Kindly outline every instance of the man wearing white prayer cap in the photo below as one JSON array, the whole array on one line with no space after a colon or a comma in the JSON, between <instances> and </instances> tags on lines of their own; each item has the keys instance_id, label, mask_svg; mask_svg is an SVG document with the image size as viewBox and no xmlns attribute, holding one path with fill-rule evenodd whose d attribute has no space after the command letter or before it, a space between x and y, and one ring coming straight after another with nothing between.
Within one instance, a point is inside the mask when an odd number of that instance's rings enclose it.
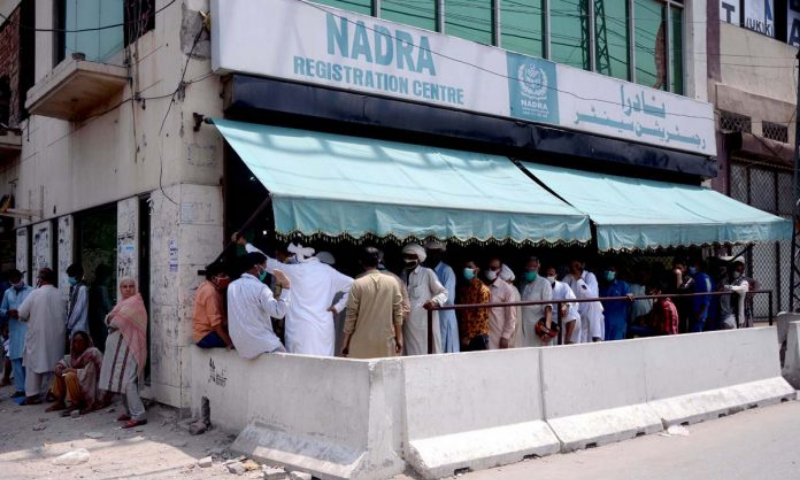
<instances>
[{"instance_id":1,"label":"man wearing white prayer cap","mask_svg":"<svg viewBox=\"0 0 800 480\"><path fill-rule=\"evenodd\" d=\"M427 257L425 249L419 245L411 243L405 246L402 250L404 262L404 270L401 276L408 289L411 309L408 320L404 325L405 355L419 355L428 353L428 309L434 306L444 306L448 299L447 289L441 284L433 270L422 266ZM432 327L433 337L433 353L441 353L441 331L439 323L439 312L434 310Z\"/></svg>"},{"instance_id":2,"label":"man wearing white prayer cap","mask_svg":"<svg viewBox=\"0 0 800 480\"><path fill-rule=\"evenodd\" d=\"M448 264L444 263L443 258L446 251L446 244L437 240L432 240L425 243L425 248L427 256L426 265L434 271L439 281L447 290L448 299L445 306L453 306L456 296L456 276L453 270ZM439 312L439 316L441 343L442 353L458 353L460 350L460 340L456 315L455 310L444 310Z\"/></svg>"},{"instance_id":3,"label":"man wearing white prayer cap","mask_svg":"<svg viewBox=\"0 0 800 480\"><path fill-rule=\"evenodd\" d=\"M286 313L285 340L286 349L291 353L321 356L333 356L335 352L335 317L345 308L353 279L340 273L314 256L315 250L293 242L287 248L288 252L292 253L297 263L281 263L274 258L267 256L267 272L271 274L277 269L283 271L292 283L290 294L290 305ZM247 242L244 238L234 234L234 240L245 247L248 252L261 251ZM341 292L338 303L333 302Z\"/></svg>"}]
</instances>

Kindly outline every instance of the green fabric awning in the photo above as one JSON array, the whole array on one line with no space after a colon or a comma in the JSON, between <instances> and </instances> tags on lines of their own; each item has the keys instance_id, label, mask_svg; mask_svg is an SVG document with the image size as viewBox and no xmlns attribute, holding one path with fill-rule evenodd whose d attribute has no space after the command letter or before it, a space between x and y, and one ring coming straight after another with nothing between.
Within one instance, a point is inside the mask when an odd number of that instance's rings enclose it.
<instances>
[{"instance_id":1,"label":"green fabric awning","mask_svg":"<svg viewBox=\"0 0 800 480\"><path fill-rule=\"evenodd\" d=\"M506 157L301 130L215 119L214 124L256 177L272 195L276 227L280 235L299 233L310 236L361 238L370 236L400 240L432 237L459 242L490 241L539 244L586 243L592 240L588 218L535 183Z\"/></svg>"},{"instance_id":2,"label":"green fabric awning","mask_svg":"<svg viewBox=\"0 0 800 480\"><path fill-rule=\"evenodd\" d=\"M542 183L571 205L590 217L595 224L598 247L601 251L645 250L670 247L739 244L791 239L792 233L792 222L749 206L708 188L609 175L523 162L524 167Z\"/></svg>"}]
</instances>

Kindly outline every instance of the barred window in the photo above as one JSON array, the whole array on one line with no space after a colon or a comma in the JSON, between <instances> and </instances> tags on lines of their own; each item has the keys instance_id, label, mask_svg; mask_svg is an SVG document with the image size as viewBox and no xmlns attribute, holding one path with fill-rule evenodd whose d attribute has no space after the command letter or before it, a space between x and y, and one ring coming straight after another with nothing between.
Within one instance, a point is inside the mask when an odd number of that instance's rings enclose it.
<instances>
[{"instance_id":1,"label":"barred window","mask_svg":"<svg viewBox=\"0 0 800 480\"><path fill-rule=\"evenodd\" d=\"M720 111L720 129L729 132L735 132L752 133L752 122L751 117L727 111Z\"/></svg>"},{"instance_id":2,"label":"barred window","mask_svg":"<svg viewBox=\"0 0 800 480\"><path fill-rule=\"evenodd\" d=\"M762 133L763 137L769 139L784 143L788 143L789 141L788 126L782 124L767 122L763 122L762 129Z\"/></svg>"}]
</instances>

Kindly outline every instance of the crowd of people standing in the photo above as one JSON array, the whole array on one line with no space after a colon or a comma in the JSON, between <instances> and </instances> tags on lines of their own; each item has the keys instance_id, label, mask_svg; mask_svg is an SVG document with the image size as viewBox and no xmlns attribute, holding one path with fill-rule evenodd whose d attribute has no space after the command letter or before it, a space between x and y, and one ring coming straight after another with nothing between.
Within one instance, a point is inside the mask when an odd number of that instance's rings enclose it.
<instances>
[{"instance_id":1,"label":"crowd of people standing","mask_svg":"<svg viewBox=\"0 0 800 480\"><path fill-rule=\"evenodd\" d=\"M390 273L383 264L383 252L373 247L363 247L358 260L362 273L353 279L335 270L333 255L294 243L273 259L236 234L233 239L248 252L238 259L238 270L219 263L210 266L196 297L193 340L199 347L236 349L241 357L248 360L264 353L285 352L322 356L342 355L357 359L429 353L428 318L432 318L432 352L443 353L621 340L631 338L751 326L753 280L744 276L744 261L730 260L710 275L702 258L675 259L670 270L659 264L640 263L627 270L612 260L604 262L598 278L579 258L567 263L567 272L559 279L560 266L546 264L531 256L516 273L497 256L463 258L456 270L445 262L446 244L434 240L423 245L411 243L402 248L402 272ZM676 297L686 293L704 294L717 291L728 292L732 295ZM286 325L283 337L275 326ZM540 302L534 305L513 305L519 302ZM635 296L659 296L636 300Z\"/></svg>"},{"instance_id":2,"label":"crowd of people standing","mask_svg":"<svg viewBox=\"0 0 800 480\"><path fill-rule=\"evenodd\" d=\"M51 402L48 412L58 411L65 417L77 412L86 414L110 405L114 394L122 394L125 411L119 418L125 429L147 424L144 405L138 393L147 356L147 314L144 302L133 279L125 278L119 280L120 300L100 322L90 322L90 290L85 281L82 266L75 264L68 267L69 293L67 297L57 288L55 271L45 267L37 272L35 288L27 285L22 272L15 270L7 272L8 285L4 285L0 313L2 321L5 353L10 367L6 366L3 384L13 383L16 392L11 396L25 406ZM95 345L94 337L102 339L102 345Z\"/></svg>"}]
</instances>

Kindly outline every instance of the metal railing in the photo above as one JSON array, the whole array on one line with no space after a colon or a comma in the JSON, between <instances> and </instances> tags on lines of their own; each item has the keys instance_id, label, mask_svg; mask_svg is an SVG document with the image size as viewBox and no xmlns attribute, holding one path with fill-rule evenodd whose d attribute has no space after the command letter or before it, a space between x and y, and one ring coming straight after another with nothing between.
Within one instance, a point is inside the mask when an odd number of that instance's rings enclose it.
<instances>
[{"instance_id":1,"label":"metal railing","mask_svg":"<svg viewBox=\"0 0 800 480\"><path fill-rule=\"evenodd\" d=\"M481 308L491 309L497 307L519 307L543 305L549 306L558 305L556 319L560 327L562 323L561 305L566 304L617 301L623 301L632 303L638 300L646 300L664 298L677 299L699 297L709 297L729 295L736 293L732 291L719 292L678 294L641 295L562 300L505 302L501 303L471 304L459 304L447 306L434 306L427 310L427 340L429 354L434 353L433 318L433 311L458 310ZM773 307L773 290L754 290L747 294L766 294L768 298L769 326L773 325L774 312ZM563 343L563 328L559 328L558 337L559 343ZM737 315L736 325L738 330L741 321Z\"/></svg>"}]
</instances>

